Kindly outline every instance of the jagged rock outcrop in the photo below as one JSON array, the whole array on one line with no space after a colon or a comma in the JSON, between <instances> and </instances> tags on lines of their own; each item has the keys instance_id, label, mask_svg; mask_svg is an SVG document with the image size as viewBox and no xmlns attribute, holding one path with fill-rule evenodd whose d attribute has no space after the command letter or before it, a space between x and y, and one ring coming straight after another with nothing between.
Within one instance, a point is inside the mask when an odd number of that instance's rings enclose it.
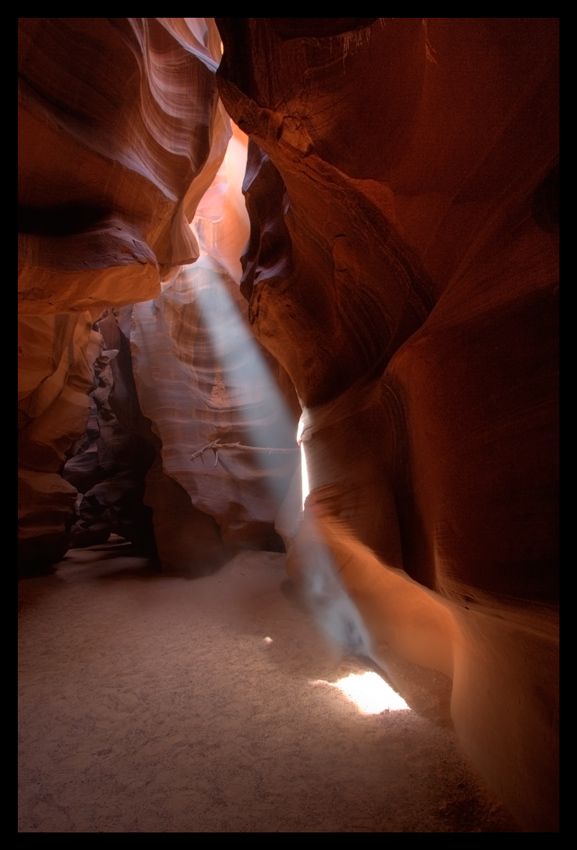
<instances>
[{"instance_id":1,"label":"jagged rock outcrop","mask_svg":"<svg viewBox=\"0 0 577 850\"><path fill-rule=\"evenodd\" d=\"M112 533L128 540L143 554L154 556L156 552L150 509L143 504L146 474L159 452L159 445L140 409L134 384L129 341L122 330L130 321L130 307L105 312L95 325L103 339L103 350L95 362L94 374L96 387L90 392L91 408L85 437L72 447L62 472L63 478L78 490L74 516L69 519L71 547L91 546L106 542Z\"/></svg>"},{"instance_id":2,"label":"jagged rock outcrop","mask_svg":"<svg viewBox=\"0 0 577 850\"><path fill-rule=\"evenodd\" d=\"M301 428L311 488L309 507L289 559L290 572L306 586L315 565L331 556L368 629L368 650L377 660L384 645L453 676L452 717L467 753L525 828L547 830L557 825L557 454L558 214L554 195L558 177L558 22L553 19L379 19L361 28L332 20L330 33L317 20L278 19L216 19L225 45L218 85L227 110L253 143L244 187L252 225L242 284L255 334L288 370L304 407Z\"/></svg>"}]
</instances>

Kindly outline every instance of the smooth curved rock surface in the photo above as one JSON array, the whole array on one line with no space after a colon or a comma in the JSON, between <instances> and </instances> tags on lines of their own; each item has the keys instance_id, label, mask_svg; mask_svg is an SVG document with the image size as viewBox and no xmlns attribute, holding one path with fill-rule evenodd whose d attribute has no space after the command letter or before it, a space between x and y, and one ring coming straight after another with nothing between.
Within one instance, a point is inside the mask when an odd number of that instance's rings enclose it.
<instances>
[{"instance_id":1,"label":"smooth curved rock surface","mask_svg":"<svg viewBox=\"0 0 577 850\"><path fill-rule=\"evenodd\" d=\"M118 316L131 347L138 395L162 454L149 471L145 499L152 506L159 552L174 573L203 572L204 556L216 566L237 545L290 545L288 571L330 633L383 665L392 651L452 677L452 715L462 746L525 831L558 830L558 96L558 19L542 18L215 19L183 19L19 19L19 221L21 543L29 563L60 556L76 491L58 475L73 443L85 434L94 363L103 344L91 327L105 309L137 304ZM251 229L240 272L238 258L248 232L239 201L221 164L231 130L217 95L250 140L244 188ZM301 412L300 436L311 493L302 515L294 435ZM113 386L124 398L128 429L147 439L120 372ZM264 360L280 380L280 396L264 381ZM216 84L221 36L225 49Z\"/></svg>"},{"instance_id":2,"label":"smooth curved rock surface","mask_svg":"<svg viewBox=\"0 0 577 850\"><path fill-rule=\"evenodd\" d=\"M218 99L215 72L222 47L213 19L19 19L19 313L30 317L31 332L21 335L21 378L28 383L39 356L51 360L54 344L43 332L31 341L45 313L49 324L60 311L71 312L70 321L76 323L78 311L89 309L92 321L101 318L104 310L145 300L160 292L161 280L172 280L182 263L189 263L199 256L198 242L190 226L199 200L205 196L223 160L231 134L230 121ZM123 435L120 468L115 414L135 404L129 387L121 400L122 377L113 362L105 394L114 386L117 394L116 411L107 408L99 423L102 456L92 465L90 452L70 465L84 466L84 499L76 504L78 524L72 532L106 535L106 530L138 536L143 506L133 509L132 531L125 525L130 499L142 495L144 483L133 488L127 468L132 452ZM42 444L62 443L50 482L39 481L37 499L34 495L34 475L44 475L40 454L21 442L21 456L29 472L20 492L24 515L20 535L26 537L26 552L43 552L50 564L50 548L45 545L46 492L59 494L60 504L49 523L58 543L54 562L62 555L77 493L58 475L73 443L84 436L90 401L83 399L83 424L44 418ZM231 230L228 261L239 266L240 249ZM85 358L84 342L75 338L73 359ZM129 418L129 428L142 431L138 409ZM128 476L120 490L106 472ZM41 375L39 394L45 393L49 382ZM83 391L92 391L92 376ZM64 405L53 409L67 416ZM148 437L141 432L131 443ZM140 452L142 462L149 449Z\"/></svg>"},{"instance_id":3,"label":"smooth curved rock surface","mask_svg":"<svg viewBox=\"0 0 577 850\"><path fill-rule=\"evenodd\" d=\"M237 130L222 166L198 207L193 226L202 254L196 263L183 269L176 281L165 286L159 298L133 306L130 336L133 366L140 404L162 444L162 469L176 484L158 479L168 502L185 506L185 493L189 498L182 532L157 534L157 539L171 540L171 553L162 558L174 564L188 560L197 564L220 564L224 553L238 547L278 549L283 547L273 523L301 458L296 443L296 399L290 379L281 377L283 371L252 336L246 317L246 304L239 290L240 254L248 236L248 222L240 191L246 159L246 140ZM155 486L148 484L146 500L154 506L155 522L171 523L170 512L160 506ZM184 548L177 557L177 538ZM184 544L188 537L194 545Z\"/></svg>"},{"instance_id":4,"label":"smooth curved rock surface","mask_svg":"<svg viewBox=\"0 0 577 850\"><path fill-rule=\"evenodd\" d=\"M243 302L236 283L209 263L199 261L163 291L159 299L134 306L131 334L131 345L140 405L162 443L163 470L188 493L193 507L216 520L226 547L278 548L279 544L274 527L275 516L285 496L300 457L296 442L296 422L275 386L259 348L251 337L241 312Z\"/></svg>"},{"instance_id":5,"label":"smooth curved rock surface","mask_svg":"<svg viewBox=\"0 0 577 850\"><path fill-rule=\"evenodd\" d=\"M378 658L379 641L391 642L414 662L436 666L453 677L453 719L467 753L526 830L557 829L558 712L557 373L558 259L556 189L558 182L558 22L553 19L385 19L338 34L280 32L272 19L216 19L225 45L218 85L226 108L253 144L244 187L252 226L242 282L254 333L289 371L304 409L300 426L312 495L290 557L292 574L306 587L315 582L316 550L324 545L368 630L368 649ZM399 615L405 596L441 612L429 637L422 637L420 620Z\"/></svg>"},{"instance_id":6,"label":"smooth curved rock surface","mask_svg":"<svg viewBox=\"0 0 577 850\"><path fill-rule=\"evenodd\" d=\"M213 180L224 155L230 134L229 122L217 97L215 74L221 44L212 19L94 18L19 18L19 308L22 313L59 312L130 304L157 295L161 279L168 279L184 263L191 263L199 254L190 226L197 204Z\"/></svg>"}]
</instances>

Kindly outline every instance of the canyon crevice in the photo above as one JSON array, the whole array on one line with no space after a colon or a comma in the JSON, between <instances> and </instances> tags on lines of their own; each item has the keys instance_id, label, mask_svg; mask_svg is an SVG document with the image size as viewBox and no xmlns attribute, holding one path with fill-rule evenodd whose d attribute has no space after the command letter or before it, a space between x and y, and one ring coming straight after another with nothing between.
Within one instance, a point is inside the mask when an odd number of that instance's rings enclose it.
<instances>
[{"instance_id":1,"label":"canyon crevice","mask_svg":"<svg viewBox=\"0 0 577 850\"><path fill-rule=\"evenodd\" d=\"M525 831L558 831L558 165L558 19L441 18L313 19L211 19L19 19L19 546L21 575L47 572L70 546L93 545L117 533L156 559L167 575L201 576L216 570L240 548L287 552L287 573L314 615L340 636L346 649L366 655L385 670L388 651L452 679L451 720L470 761Z\"/></svg>"}]
</instances>

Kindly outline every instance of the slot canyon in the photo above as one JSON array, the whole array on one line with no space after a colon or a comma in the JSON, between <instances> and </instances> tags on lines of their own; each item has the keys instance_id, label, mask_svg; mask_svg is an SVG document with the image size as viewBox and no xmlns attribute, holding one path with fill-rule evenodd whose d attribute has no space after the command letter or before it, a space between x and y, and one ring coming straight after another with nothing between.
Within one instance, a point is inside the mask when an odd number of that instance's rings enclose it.
<instances>
[{"instance_id":1,"label":"slot canyon","mask_svg":"<svg viewBox=\"0 0 577 850\"><path fill-rule=\"evenodd\" d=\"M19 641L19 832L367 831L557 832L559 828L558 442L559 78L558 18L60 18L20 18L18 48L19 329L18 333ZM359 715L328 679L362 669L391 687L414 710ZM156 768L142 760L155 747Z\"/></svg>"}]
</instances>

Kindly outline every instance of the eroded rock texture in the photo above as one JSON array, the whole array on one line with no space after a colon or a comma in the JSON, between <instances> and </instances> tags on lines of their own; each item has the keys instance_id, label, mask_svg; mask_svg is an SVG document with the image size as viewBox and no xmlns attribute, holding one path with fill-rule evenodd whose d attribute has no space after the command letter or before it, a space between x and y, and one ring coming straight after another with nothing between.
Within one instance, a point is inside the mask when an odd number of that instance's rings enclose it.
<instances>
[{"instance_id":1,"label":"eroded rock texture","mask_svg":"<svg viewBox=\"0 0 577 850\"><path fill-rule=\"evenodd\" d=\"M199 247L190 222L221 164L231 135L230 123L217 96L215 74L221 43L213 21L201 19L20 19L19 32L19 313L23 315L20 338L20 405L23 429L20 438L22 563L30 570L38 552L44 566L58 559L66 549L72 508L77 505L72 537L77 542L116 531L134 540L148 537L142 513L143 472L150 463L150 444L157 456L162 446L149 427L148 440L137 426L142 418L134 389L122 382L133 370L125 355L130 335L130 319L118 342L103 340L89 328L104 312L161 294L161 280L171 280L182 265L199 257ZM180 550L180 560L213 562L211 545L202 545L203 536L188 530L196 554ZM231 265L233 255L240 275L238 239L247 235L230 225L222 263ZM67 463L66 481L59 475L69 454L79 449L84 437L93 443ZM69 415L71 380L77 393L73 415ZM93 417L86 428L90 404L86 395L93 390ZM47 461L38 445L56 447ZM221 205L235 207L225 188ZM214 545L220 553L224 546L216 528ZM165 476L160 459L153 468L163 481ZM128 411L128 436L116 415L126 418ZM165 499L158 507L156 522L169 502ZM173 557L165 559L167 569L175 565ZM79 500L72 483L84 494Z\"/></svg>"},{"instance_id":2,"label":"eroded rock texture","mask_svg":"<svg viewBox=\"0 0 577 850\"><path fill-rule=\"evenodd\" d=\"M303 406L301 427L311 489L305 520L289 555L289 571L305 585L331 556L368 629L367 650L377 658L386 645L418 663L434 666L453 677L453 719L466 751L526 829L554 829L557 822L557 368L558 264L556 188L558 181L558 23L552 19L381 19L325 28L314 19L250 19L216 19L226 48L219 72L219 88L227 110L252 141L244 189L252 225L242 284L254 333L288 370Z\"/></svg>"},{"instance_id":3,"label":"eroded rock texture","mask_svg":"<svg viewBox=\"0 0 577 850\"><path fill-rule=\"evenodd\" d=\"M130 335L133 365L139 402L162 445L162 469L171 481L160 482L154 469L145 499L153 508L155 526L163 525L157 534L164 567L170 560L174 572L179 561L197 565L195 571L205 572L237 547L277 549L283 545L274 528L274 520L300 461L296 438L298 404L290 381L284 375L284 390L278 386L284 371L253 337L246 317L246 303L239 290L241 250L248 238L248 221L240 190L246 159L246 143L238 132L220 170L199 206L194 222L200 253L198 261L185 267L155 300L138 304L133 307ZM182 511L185 505L188 518L183 531Z\"/></svg>"},{"instance_id":4,"label":"eroded rock texture","mask_svg":"<svg viewBox=\"0 0 577 850\"><path fill-rule=\"evenodd\" d=\"M192 504L204 514L214 517L227 547L278 548L273 526L275 518L300 459L295 440L296 424L292 416L283 415L283 402L278 397L273 378L263 375L262 356L246 325L238 286L222 271L201 260L185 272L152 303L135 304L131 337L138 393L142 408L163 442L163 469L189 494ZM214 316L219 316L218 328L214 326Z\"/></svg>"},{"instance_id":5,"label":"eroded rock texture","mask_svg":"<svg viewBox=\"0 0 577 850\"><path fill-rule=\"evenodd\" d=\"M137 466L161 561L168 572L198 574L223 561L234 545L277 546L281 535L290 549L286 567L323 623L349 647L385 666L388 652L439 670L453 679L452 716L465 751L525 830L557 829L557 609L558 23L554 18L235 19L208 19L21 19L19 23L19 231L21 544L26 563L55 561L67 547L66 526L78 494L59 474L75 442L85 438L93 389L109 426L99 426L103 466L77 460L76 484L101 489L93 496L108 510L113 492ZM221 36L225 48L217 85L226 110L250 140L244 187L251 234L238 196L239 166L223 161L231 130L216 90ZM301 412L300 433L311 491L302 516L294 432ZM282 386L278 396L263 368L263 359Z\"/></svg>"},{"instance_id":6,"label":"eroded rock texture","mask_svg":"<svg viewBox=\"0 0 577 850\"><path fill-rule=\"evenodd\" d=\"M154 556L156 551L150 510L143 503L146 476L159 451L159 445L151 431L150 424L141 413L134 382L129 340L123 331L130 325L131 307L125 307L105 312L95 325L103 340L103 349L94 364L95 387L90 394L90 412L85 436L72 447L62 472L63 478L75 487L79 494L76 500L74 517L69 520L71 547L90 546L105 543L112 532L130 541L142 554Z\"/></svg>"},{"instance_id":7,"label":"eroded rock texture","mask_svg":"<svg viewBox=\"0 0 577 850\"><path fill-rule=\"evenodd\" d=\"M63 315L24 316L19 320L18 335L19 352L18 393L19 440L18 444L19 542L19 561L27 571L41 571L63 556L69 544L66 524L74 506L77 490L60 476L70 446L85 435L89 408L88 394L93 388L93 365L101 350L101 336L92 329L92 319L88 311Z\"/></svg>"},{"instance_id":8,"label":"eroded rock texture","mask_svg":"<svg viewBox=\"0 0 577 850\"><path fill-rule=\"evenodd\" d=\"M199 255L190 226L197 204L212 181L224 155L230 131L216 92L215 73L220 47L214 24L198 19L25 18L19 20L19 294L21 311L35 314L133 303L159 293L159 279Z\"/></svg>"}]
</instances>

